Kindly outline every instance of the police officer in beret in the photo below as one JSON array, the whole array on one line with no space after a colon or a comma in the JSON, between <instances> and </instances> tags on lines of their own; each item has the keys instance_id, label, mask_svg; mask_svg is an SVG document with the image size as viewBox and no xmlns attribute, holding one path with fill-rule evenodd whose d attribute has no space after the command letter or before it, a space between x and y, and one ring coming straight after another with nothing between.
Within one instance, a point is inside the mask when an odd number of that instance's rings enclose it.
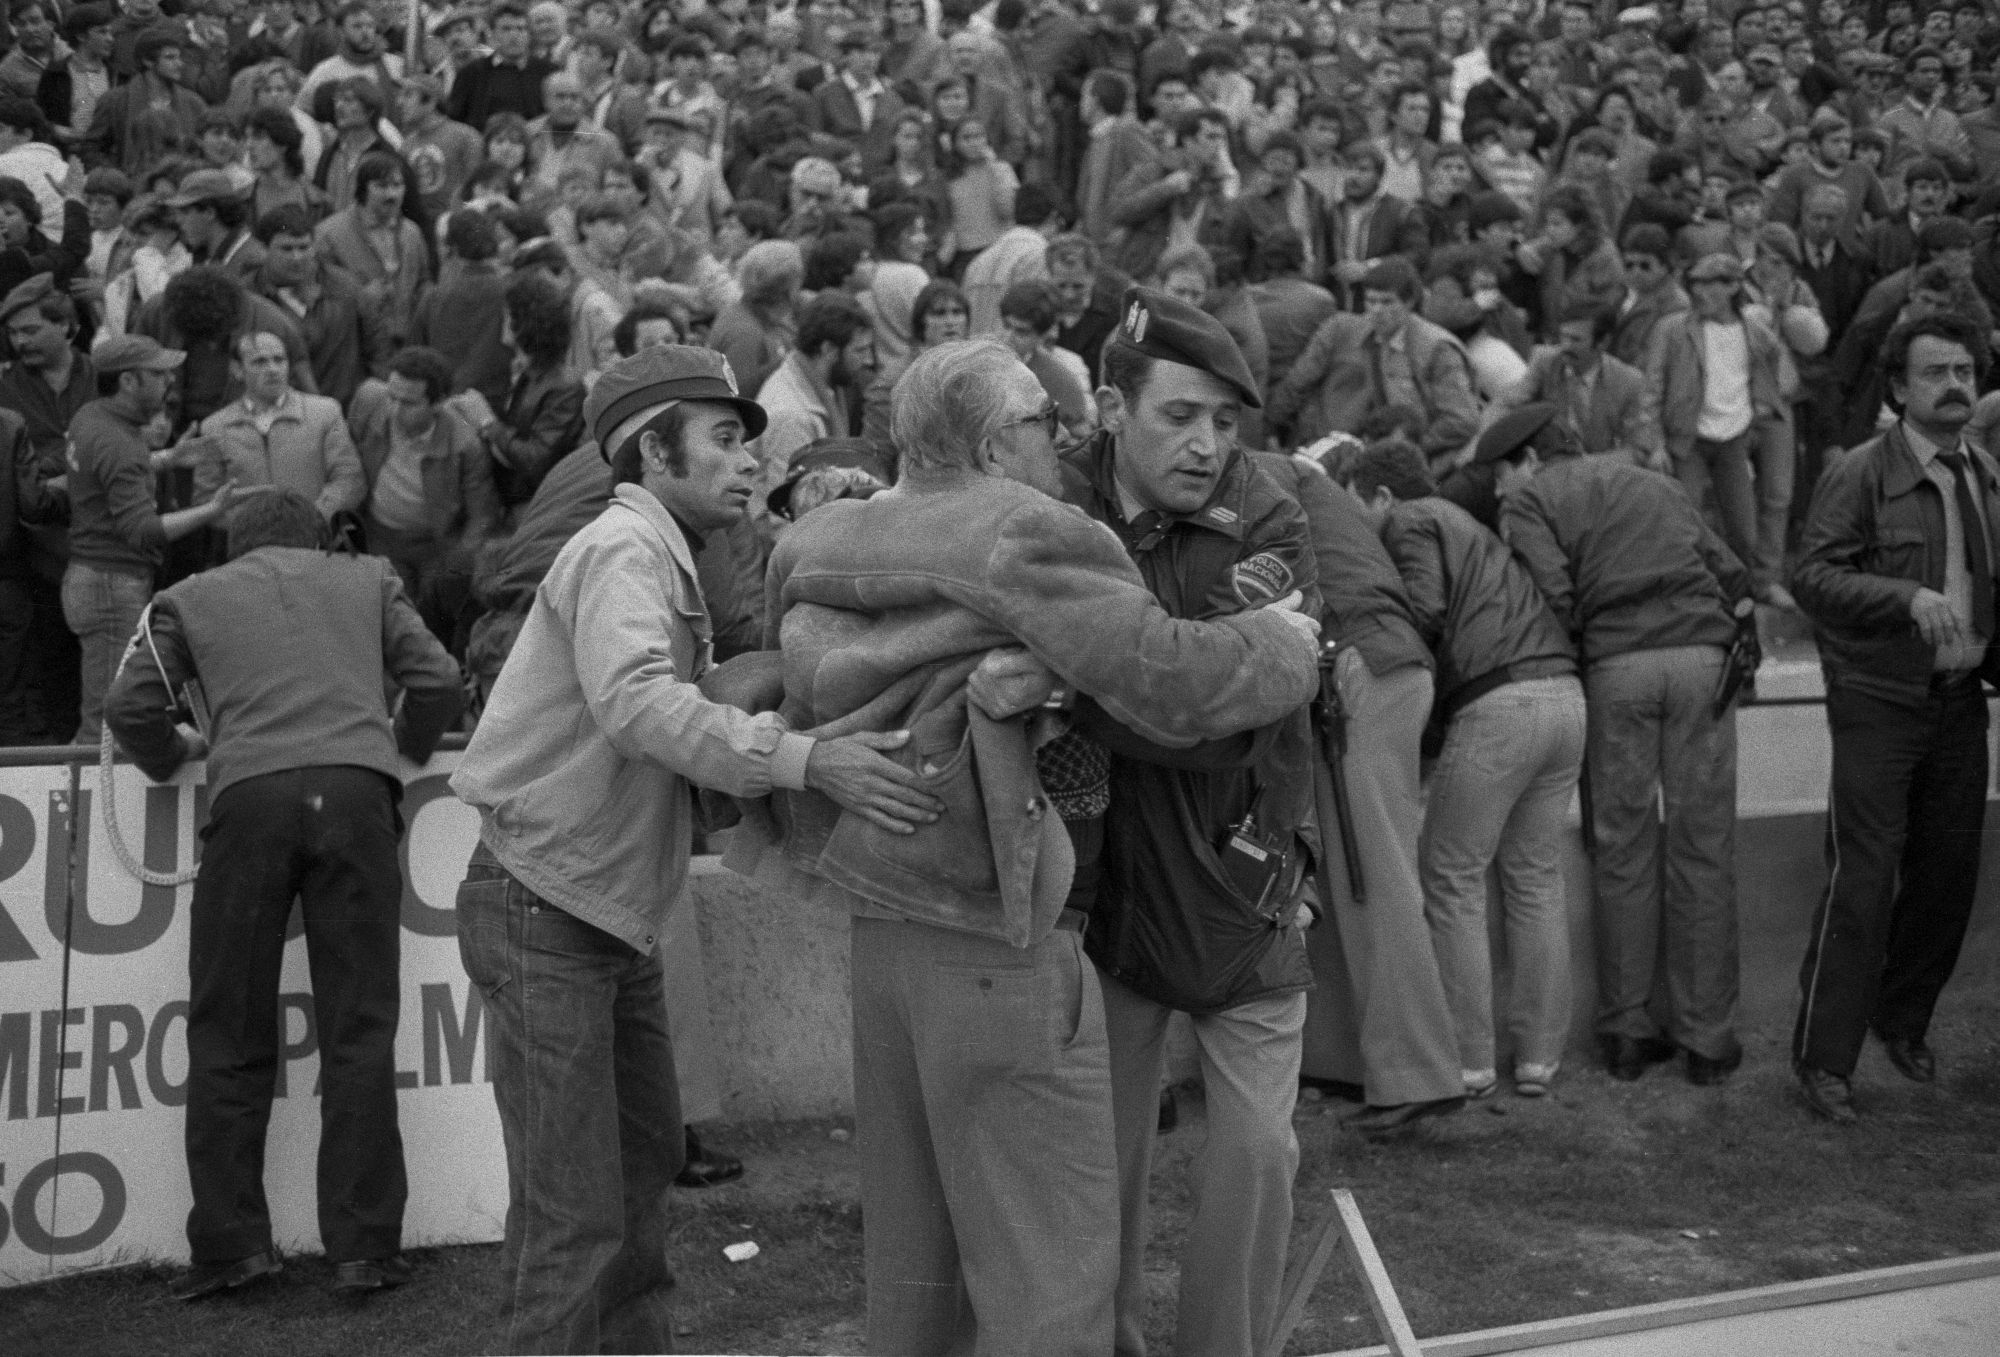
<instances>
[{"instance_id":1,"label":"police officer in beret","mask_svg":"<svg viewBox=\"0 0 2000 1357\"><path fill-rule=\"evenodd\" d=\"M1497 467L1502 460L1535 443L1570 446L1554 419L1560 410L1553 402L1533 402L1505 412L1483 431L1476 443L1473 457L1438 480L1436 496L1458 506L1490 530L1498 532L1500 503L1497 487Z\"/></svg>"},{"instance_id":2,"label":"police officer in beret","mask_svg":"<svg viewBox=\"0 0 2000 1357\"><path fill-rule=\"evenodd\" d=\"M758 463L745 444L765 429L765 411L741 393L726 358L710 350L672 345L644 350L606 369L584 405L588 430L612 467L613 501L563 548L541 585L451 786L481 817L481 835L456 901L465 970L484 993L511 1190L504 1249L509 1292L506 1352L672 1351L664 1192L681 1167L684 1143L665 1008L659 937L687 876L695 785L753 798L776 788L814 788L880 827L905 831L939 809L910 772L877 752L902 745L904 731L815 739L791 732L775 714L755 715L707 700L695 685L710 663L711 633L694 563L704 537L738 524L751 503Z\"/></svg>"},{"instance_id":3,"label":"police officer in beret","mask_svg":"<svg viewBox=\"0 0 2000 1357\"><path fill-rule=\"evenodd\" d=\"M1142 1351L1147 1191L1169 1017L1190 1013L1208 1077L1209 1134L1196 1170L1197 1208L1182 1257L1177 1352L1250 1355L1262 1350L1275 1320L1291 1222L1298 1145L1291 1129L1311 971L1303 939L1297 831L1311 812L1310 739L1303 708L1264 727L1190 749L1164 749L1086 705L1084 725L1112 754L1101 876L1085 936L1087 951L1101 971L1110 1043L1122 1215L1118 1350ZM1179 618L1208 619L1259 607L1299 589L1309 616L1318 613L1315 560L1303 509L1237 447L1238 422L1262 399L1247 363L1223 325L1197 308L1158 292L1133 287L1124 296L1119 327L1103 352L1102 429L1065 458L1065 497L1114 530L1162 606Z\"/></svg>"},{"instance_id":4,"label":"police officer in beret","mask_svg":"<svg viewBox=\"0 0 2000 1357\"><path fill-rule=\"evenodd\" d=\"M883 1353L1002 1352L1051 1357L1100 1357L1113 1350L1120 1261L1120 1179L1103 997L1082 939L1092 895L1089 857L1103 833L1109 756L1044 710L1055 686L1080 693L1148 737L1183 748L1264 726L1299 708L1316 686L1317 623L1282 606L1213 605L1214 621L1181 621L1148 590L1117 537L1050 495L1062 488L1054 408L1030 370L996 339L943 343L920 354L896 385L891 416L902 467L893 492L829 502L800 517L778 539L769 570L767 637L783 636L783 710L801 725L906 726L916 732L903 756L923 763L955 809L898 841L801 796L773 793L771 809L751 805L730 843L728 866L851 911L855 1083L865 1215L869 1350ZM1250 598L1283 582L1261 568L1243 573ZM1139 1097L1148 1124L1158 1108L1154 1082Z\"/></svg>"}]
</instances>

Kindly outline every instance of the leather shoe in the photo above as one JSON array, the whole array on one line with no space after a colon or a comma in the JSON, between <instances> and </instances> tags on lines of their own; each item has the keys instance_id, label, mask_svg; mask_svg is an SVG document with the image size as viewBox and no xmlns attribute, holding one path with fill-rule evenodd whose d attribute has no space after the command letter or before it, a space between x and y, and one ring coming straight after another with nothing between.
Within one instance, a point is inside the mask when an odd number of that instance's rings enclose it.
<instances>
[{"instance_id":1,"label":"leather shoe","mask_svg":"<svg viewBox=\"0 0 2000 1357\"><path fill-rule=\"evenodd\" d=\"M384 1289L403 1286L410 1280L411 1266L400 1254L380 1259L350 1260L336 1264L332 1290L336 1296L357 1296Z\"/></svg>"},{"instance_id":2,"label":"leather shoe","mask_svg":"<svg viewBox=\"0 0 2000 1357\"><path fill-rule=\"evenodd\" d=\"M1690 1083L1699 1086L1711 1086L1721 1083L1741 1066L1743 1055L1741 1048L1737 1047L1730 1055L1718 1058L1707 1057L1690 1049L1687 1053L1686 1071Z\"/></svg>"},{"instance_id":3,"label":"leather shoe","mask_svg":"<svg viewBox=\"0 0 2000 1357\"><path fill-rule=\"evenodd\" d=\"M1801 1065L1797 1071L1797 1081L1801 1096L1807 1108L1815 1115L1837 1124L1853 1124L1858 1120L1849 1080L1815 1067Z\"/></svg>"},{"instance_id":4,"label":"leather shoe","mask_svg":"<svg viewBox=\"0 0 2000 1357\"><path fill-rule=\"evenodd\" d=\"M1658 1037L1638 1039L1621 1036L1601 1037L1601 1046L1608 1072L1615 1079L1626 1082L1639 1080L1649 1065L1666 1062L1673 1058L1677 1050L1673 1043Z\"/></svg>"},{"instance_id":5,"label":"leather shoe","mask_svg":"<svg viewBox=\"0 0 2000 1357\"><path fill-rule=\"evenodd\" d=\"M1466 1096L1460 1095L1428 1101L1409 1102L1393 1105L1367 1105L1343 1118L1343 1124L1364 1135L1377 1135L1408 1126L1422 1119L1450 1114L1461 1109L1467 1102Z\"/></svg>"},{"instance_id":6,"label":"leather shoe","mask_svg":"<svg viewBox=\"0 0 2000 1357\"><path fill-rule=\"evenodd\" d=\"M173 1279L169 1286L169 1294L172 1299L183 1302L193 1301L222 1291L241 1287L259 1279L282 1271L282 1265L273 1250L267 1249L246 1257L228 1261L197 1264Z\"/></svg>"},{"instance_id":7,"label":"leather shoe","mask_svg":"<svg viewBox=\"0 0 2000 1357\"><path fill-rule=\"evenodd\" d=\"M686 1188L704 1188L718 1185L738 1179L743 1175L744 1166L739 1158L717 1151L708 1150L703 1146L692 1128L686 1128L686 1153L683 1167L676 1176L675 1185Z\"/></svg>"},{"instance_id":8,"label":"leather shoe","mask_svg":"<svg viewBox=\"0 0 2000 1357\"><path fill-rule=\"evenodd\" d=\"M1896 1069L1908 1079L1921 1083L1932 1083L1936 1077L1935 1057L1923 1037L1883 1037L1883 1044L1886 1054Z\"/></svg>"}]
</instances>

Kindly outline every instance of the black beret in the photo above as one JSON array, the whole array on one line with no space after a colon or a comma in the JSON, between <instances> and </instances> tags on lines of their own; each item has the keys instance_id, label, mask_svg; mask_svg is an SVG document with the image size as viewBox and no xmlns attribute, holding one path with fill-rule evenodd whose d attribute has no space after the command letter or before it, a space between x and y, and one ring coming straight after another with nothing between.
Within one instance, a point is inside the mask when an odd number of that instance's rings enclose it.
<instances>
[{"instance_id":1,"label":"black beret","mask_svg":"<svg viewBox=\"0 0 2000 1357\"><path fill-rule=\"evenodd\" d=\"M1495 462L1516 451L1536 437L1555 417L1559 408L1551 402L1538 402L1522 406L1505 414L1481 433L1476 446L1472 464L1481 465Z\"/></svg>"},{"instance_id":2,"label":"black beret","mask_svg":"<svg viewBox=\"0 0 2000 1357\"><path fill-rule=\"evenodd\" d=\"M1261 408L1261 396L1247 363L1231 335L1218 320L1198 308L1161 292L1134 286L1125 291L1121 304L1121 321L1115 338L1154 358L1200 369L1234 388L1248 407Z\"/></svg>"}]
</instances>

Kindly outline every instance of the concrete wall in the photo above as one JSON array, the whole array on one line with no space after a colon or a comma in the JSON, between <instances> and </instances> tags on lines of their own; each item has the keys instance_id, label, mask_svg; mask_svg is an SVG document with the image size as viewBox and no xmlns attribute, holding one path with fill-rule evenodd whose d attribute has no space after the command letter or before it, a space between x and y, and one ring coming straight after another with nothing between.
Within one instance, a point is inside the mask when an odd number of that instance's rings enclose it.
<instances>
[{"instance_id":1,"label":"concrete wall","mask_svg":"<svg viewBox=\"0 0 2000 1357\"><path fill-rule=\"evenodd\" d=\"M724 1117L790 1117L852 1112L846 920L822 911L764 897L710 859L701 859L694 884ZM1736 848L1738 905L1742 930L1743 1031L1754 1058L1760 1044L1781 1043L1788 1036L1806 932L1826 877L1821 845L1829 753L1822 710L1815 706L1752 708L1739 713L1739 822ZM1947 995L2000 985L2000 925L1993 902L2000 889L2000 808L1990 804L1979 904L1957 977ZM1576 992L1572 1061L1587 1059L1594 998L1589 877L1579 832L1571 831L1565 854ZM1782 692L1815 691L1817 669L1759 683ZM1496 1002L1505 1003L1504 953L1495 918ZM1173 1072L1192 1074L1192 1059L1183 1047Z\"/></svg>"}]
</instances>

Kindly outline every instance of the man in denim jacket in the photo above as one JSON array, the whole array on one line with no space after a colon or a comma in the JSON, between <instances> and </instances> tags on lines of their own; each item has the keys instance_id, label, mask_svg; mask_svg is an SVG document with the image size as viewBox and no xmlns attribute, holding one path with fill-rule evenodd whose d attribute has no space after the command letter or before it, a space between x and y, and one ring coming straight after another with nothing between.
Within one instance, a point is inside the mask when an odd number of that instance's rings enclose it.
<instances>
[{"instance_id":1,"label":"man in denim jacket","mask_svg":"<svg viewBox=\"0 0 2000 1357\"><path fill-rule=\"evenodd\" d=\"M456 902L462 959L486 1006L511 1193L503 1255L509 1289L506 1352L671 1351L664 1192L681 1167L684 1141L665 1009L660 941L670 907L682 894L691 847L694 784L752 797L776 787L812 788L887 831L905 833L936 806L912 774L874 752L903 744L901 731L818 740L794 733L775 715L753 715L706 700L694 684L709 663L711 629L692 563L701 535L726 529L744 515L757 465L744 442L764 429L763 410L740 395L726 360L711 351L671 345L626 358L603 373L585 408L591 430L609 458L616 487L609 507L565 546L544 580L451 786L481 814L481 836Z\"/></svg>"}]
</instances>

